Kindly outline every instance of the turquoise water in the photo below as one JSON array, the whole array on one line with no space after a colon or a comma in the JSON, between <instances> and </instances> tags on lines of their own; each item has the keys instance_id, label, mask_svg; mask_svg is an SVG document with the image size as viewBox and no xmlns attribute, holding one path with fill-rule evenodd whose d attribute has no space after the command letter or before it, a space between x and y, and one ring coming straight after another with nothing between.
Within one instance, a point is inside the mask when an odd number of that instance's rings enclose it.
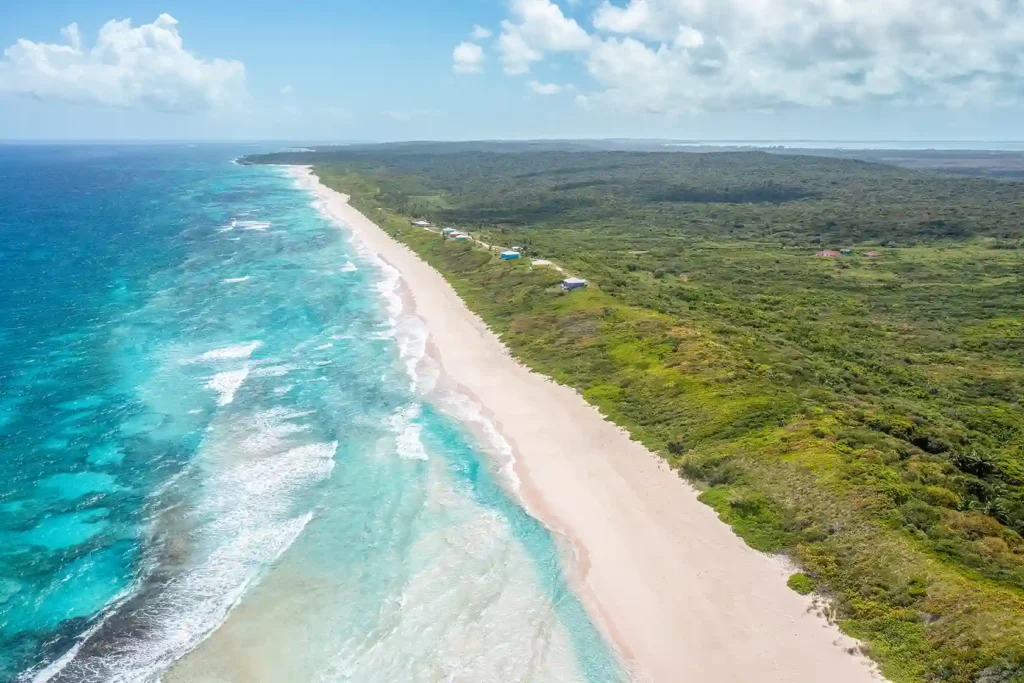
<instances>
[{"instance_id":1,"label":"turquoise water","mask_svg":"<svg viewBox=\"0 0 1024 683\"><path fill-rule=\"evenodd\" d=\"M437 370L424 354L425 331L400 303L397 275L320 214L311 196L281 169L235 165L230 160L253 149L218 147L92 147L0 147L0 640L0 680L75 681L399 681L622 681L612 654L563 580L556 540L518 506L501 483L502 445L466 398L436 389Z\"/></svg>"}]
</instances>

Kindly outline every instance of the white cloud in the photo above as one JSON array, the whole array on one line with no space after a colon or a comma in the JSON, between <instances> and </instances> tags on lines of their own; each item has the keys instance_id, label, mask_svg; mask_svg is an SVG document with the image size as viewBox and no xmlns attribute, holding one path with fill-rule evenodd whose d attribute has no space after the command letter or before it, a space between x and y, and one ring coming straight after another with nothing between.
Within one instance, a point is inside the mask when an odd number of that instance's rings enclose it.
<instances>
[{"instance_id":1,"label":"white cloud","mask_svg":"<svg viewBox=\"0 0 1024 683\"><path fill-rule=\"evenodd\" d=\"M503 21L498 43L505 72L509 74L528 73L531 63L541 60L546 52L586 51L592 39L574 19L566 17L559 6L550 0L510 0L510 19Z\"/></svg>"},{"instance_id":2,"label":"white cloud","mask_svg":"<svg viewBox=\"0 0 1024 683\"><path fill-rule=\"evenodd\" d=\"M633 0L621 8L606 3L595 13L595 26L605 31L630 36L624 40L606 39L592 52L587 66L614 99L657 110L682 111L690 109L767 108L783 106L824 106L876 101L956 106L967 101L999 103L1023 98L1024 4L999 0L930 0L926 12L916 0L718 0Z\"/></svg>"},{"instance_id":3,"label":"white cloud","mask_svg":"<svg viewBox=\"0 0 1024 683\"><path fill-rule=\"evenodd\" d=\"M292 84L284 84L280 89L280 93L284 95L288 95L292 94L293 90Z\"/></svg>"},{"instance_id":4,"label":"white cloud","mask_svg":"<svg viewBox=\"0 0 1024 683\"><path fill-rule=\"evenodd\" d=\"M473 74L482 72L485 57L483 49L478 45L471 42L463 41L454 48L452 56L453 60L453 71L462 74Z\"/></svg>"},{"instance_id":5,"label":"white cloud","mask_svg":"<svg viewBox=\"0 0 1024 683\"><path fill-rule=\"evenodd\" d=\"M585 110L590 108L590 101L587 96L582 94L577 94L574 99L574 103L580 108Z\"/></svg>"},{"instance_id":6,"label":"white cloud","mask_svg":"<svg viewBox=\"0 0 1024 683\"><path fill-rule=\"evenodd\" d=\"M527 86L530 90L532 92L539 95L555 95L561 93L565 89L561 85L553 83L543 83L535 80L528 82Z\"/></svg>"},{"instance_id":7,"label":"white cloud","mask_svg":"<svg viewBox=\"0 0 1024 683\"><path fill-rule=\"evenodd\" d=\"M99 31L95 45L88 50L84 46L77 24L71 24L61 31L65 44L38 43L22 38L6 49L0 64L0 91L45 99L56 99L126 108L143 107L168 111L193 111L231 106L246 97L245 66L240 61L199 58L184 48L178 29L178 22L168 14L161 14L153 23L132 27L130 20L108 21Z\"/></svg>"},{"instance_id":8,"label":"white cloud","mask_svg":"<svg viewBox=\"0 0 1024 683\"><path fill-rule=\"evenodd\" d=\"M503 30L498 40L498 47L504 67L505 74L514 75L525 73L529 71L531 63L543 59L543 53L531 47L524 39L521 34L511 23L506 21L503 25Z\"/></svg>"},{"instance_id":9,"label":"white cloud","mask_svg":"<svg viewBox=\"0 0 1024 683\"><path fill-rule=\"evenodd\" d=\"M513 0L498 43L506 73L523 73L554 52L579 51L600 91L590 97L625 108L672 114L701 110L765 109L796 106L817 107L873 102L950 106L1024 103L1024 4L1018 0L929 0L926 9L919 0L604 0L592 14L593 34L589 34L550 0Z\"/></svg>"},{"instance_id":10,"label":"white cloud","mask_svg":"<svg viewBox=\"0 0 1024 683\"><path fill-rule=\"evenodd\" d=\"M595 13L593 19L593 23L596 29L618 33L635 33L647 27L650 21L650 6L647 0L634 0L627 6L623 8L616 6L605 0Z\"/></svg>"},{"instance_id":11,"label":"white cloud","mask_svg":"<svg viewBox=\"0 0 1024 683\"><path fill-rule=\"evenodd\" d=\"M653 111L664 111L667 107L672 84L680 67L670 49L660 48L656 52L642 42L630 37L622 39L607 39L596 44L588 57L588 69L598 82L607 89L603 96L628 110L635 109Z\"/></svg>"},{"instance_id":12,"label":"white cloud","mask_svg":"<svg viewBox=\"0 0 1024 683\"><path fill-rule=\"evenodd\" d=\"M473 40L484 40L491 37L493 34L491 30L478 24L473 26L470 36Z\"/></svg>"},{"instance_id":13,"label":"white cloud","mask_svg":"<svg viewBox=\"0 0 1024 683\"><path fill-rule=\"evenodd\" d=\"M61 29L61 35L66 41L69 47L71 47L73 51L81 51L81 38L79 29L77 23L73 23Z\"/></svg>"}]
</instances>

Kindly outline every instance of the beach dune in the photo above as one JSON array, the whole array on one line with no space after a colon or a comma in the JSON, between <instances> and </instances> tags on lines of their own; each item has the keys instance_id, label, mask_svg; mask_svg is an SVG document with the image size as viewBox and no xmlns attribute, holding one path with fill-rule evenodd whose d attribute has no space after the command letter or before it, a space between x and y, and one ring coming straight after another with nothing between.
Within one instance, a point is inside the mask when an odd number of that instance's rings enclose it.
<instances>
[{"instance_id":1,"label":"beach dune","mask_svg":"<svg viewBox=\"0 0 1024 683\"><path fill-rule=\"evenodd\" d=\"M292 172L326 204L326 211L402 274L418 315L429 330L431 348L447 380L478 401L514 451L518 493L527 509L566 542L566 572L584 604L637 681L664 683L864 683L881 680L870 661L858 653L857 644L820 616L810 600L785 586L789 572L784 561L752 550L660 459L607 420L574 391L518 364L501 342L461 300L442 276L349 204L346 197L322 185L308 167L292 167Z\"/></svg>"}]
</instances>

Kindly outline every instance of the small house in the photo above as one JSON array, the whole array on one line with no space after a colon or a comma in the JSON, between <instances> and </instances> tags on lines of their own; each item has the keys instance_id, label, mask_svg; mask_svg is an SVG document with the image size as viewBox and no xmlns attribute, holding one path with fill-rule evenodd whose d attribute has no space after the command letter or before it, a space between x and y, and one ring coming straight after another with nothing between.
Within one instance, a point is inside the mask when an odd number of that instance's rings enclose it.
<instances>
[{"instance_id":1,"label":"small house","mask_svg":"<svg viewBox=\"0 0 1024 683\"><path fill-rule=\"evenodd\" d=\"M867 251L869 252L864 252L863 256L867 258L876 258L880 256L880 252L874 251Z\"/></svg>"},{"instance_id":2,"label":"small house","mask_svg":"<svg viewBox=\"0 0 1024 683\"><path fill-rule=\"evenodd\" d=\"M411 224L416 227L427 228L431 227L431 223L427 221L421 220L411 221Z\"/></svg>"},{"instance_id":3,"label":"small house","mask_svg":"<svg viewBox=\"0 0 1024 683\"><path fill-rule=\"evenodd\" d=\"M446 236L450 236L456 233L458 233L458 229L451 227L446 227L442 229L442 234Z\"/></svg>"},{"instance_id":4,"label":"small house","mask_svg":"<svg viewBox=\"0 0 1024 683\"><path fill-rule=\"evenodd\" d=\"M500 253L499 258L502 260L512 260L520 258L520 253L516 251L511 250L507 250Z\"/></svg>"},{"instance_id":5,"label":"small house","mask_svg":"<svg viewBox=\"0 0 1024 683\"><path fill-rule=\"evenodd\" d=\"M823 250L816 253L815 256L821 258L833 258L838 257L842 255L840 251L832 250Z\"/></svg>"},{"instance_id":6,"label":"small house","mask_svg":"<svg viewBox=\"0 0 1024 683\"><path fill-rule=\"evenodd\" d=\"M853 253L853 249L851 248L848 248L844 249L840 249L840 254L843 255L849 255Z\"/></svg>"},{"instance_id":7,"label":"small house","mask_svg":"<svg viewBox=\"0 0 1024 683\"><path fill-rule=\"evenodd\" d=\"M564 291L571 291L575 289L582 288L587 286L587 281L583 279L571 277L562 281L561 285Z\"/></svg>"},{"instance_id":8,"label":"small house","mask_svg":"<svg viewBox=\"0 0 1024 683\"><path fill-rule=\"evenodd\" d=\"M471 239L470 236L463 233L452 233L452 238L457 241L468 241Z\"/></svg>"}]
</instances>

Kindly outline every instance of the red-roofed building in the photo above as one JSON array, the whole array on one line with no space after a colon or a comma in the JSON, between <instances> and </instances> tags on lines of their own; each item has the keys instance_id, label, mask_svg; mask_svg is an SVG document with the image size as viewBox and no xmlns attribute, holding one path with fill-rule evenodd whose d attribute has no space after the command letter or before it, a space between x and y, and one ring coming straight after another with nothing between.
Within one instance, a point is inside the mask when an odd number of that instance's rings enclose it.
<instances>
[{"instance_id":1,"label":"red-roofed building","mask_svg":"<svg viewBox=\"0 0 1024 683\"><path fill-rule=\"evenodd\" d=\"M832 258L841 256L841 252L834 250L822 250L815 254L816 257L827 258Z\"/></svg>"}]
</instances>

